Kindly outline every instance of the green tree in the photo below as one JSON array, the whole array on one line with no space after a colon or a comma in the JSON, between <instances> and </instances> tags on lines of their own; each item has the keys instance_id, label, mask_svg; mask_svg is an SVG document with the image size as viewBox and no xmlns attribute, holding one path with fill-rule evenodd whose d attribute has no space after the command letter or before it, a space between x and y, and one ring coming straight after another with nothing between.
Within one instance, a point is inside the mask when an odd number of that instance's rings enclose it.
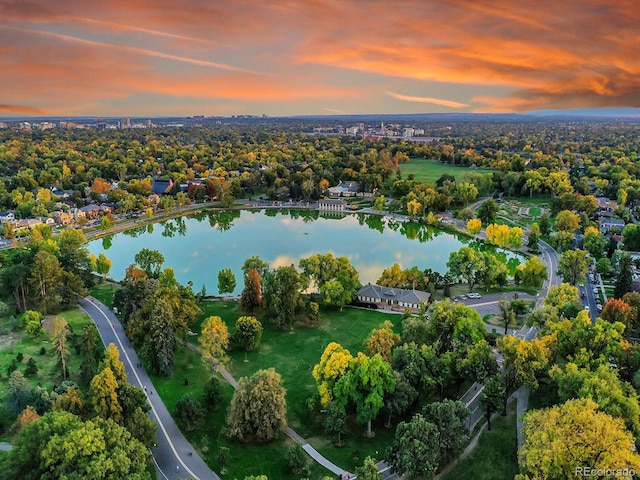
<instances>
[{"instance_id":1,"label":"green tree","mask_svg":"<svg viewBox=\"0 0 640 480\"><path fill-rule=\"evenodd\" d=\"M231 293L235 290L236 286L236 279L233 273L230 268L226 268L219 271L218 276L218 290L221 296L227 293Z\"/></svg>"},{"instance_id":2,"label":"green tree","mask_svg":"<svg viewBox=\"0 0 640 480\"><path fill-rule=\"evenodd\" d=\"M383 479L382 475L379 471L376 462L373 458L368 456L365 459L361 467L357 467L355 473L358 479L363 480L381 480Z\"/></svg>"},{"instance_id":3,"label":"green tree","mask_svg":"<svg viewBox=\"0 0 640 480\"><path fill-rule=\"evenodd\" d=\"M386 200L384 196L380 195L375 198L372 208L372 209L376 211L383 211L386 203Z\"/></svg>"},{"instance_id":4,"label":"green tree","mask_svg":"<svg viewBox=\"0 0 640 480\"><path fill-rule=\"evenodd\" d=\"M628 292L630 292L633 279L632 262L630 255L625 252L619 258L617 269L617 275L615 283L614 296L616 298L620 298Z\"/></svg>"},{"instance_id":5,"label":"green tree","mask_svg":"<svg viewBox=\"0 0 640 480\"><path fill-rule=\"evenodd\" d=\"M504 380L501 375L496 375L486 380L480 400L480 408L485 411L485 415L489 432L491 429L491 416L498 411L502 407L505 395Z\"/></svg>"},{"instance_id":6,"label":"green tree","mask_svg":"<svg viewBox=\"0 0 640 480\"><path fill-rule=\"evenodd\" d=\"M190 431L199 426L204 421L204 412L199 402L189 393L180 398L176 404L174 409L173 416L180 427L189 431Z\"/></svg>"},{"instance_id":7,"label":"green tree","mask_svg":"<svg viewBox=\"0 0 640 480\"><path fill-rule=\"evenodd\" d=\"M576 214L571 211L567 210L561 210L556 216L555 226L556 230L561 231L565 231L573 233L580 228L580 217Z\"/></svg>"},{"instance_id":8,"label":"green tree","mask_svg":"<svg viewBox=\"0 0 640 480\"><path fill-rule=\"evenodd\" d=\"M298 475L304 471L307 467L307 455L299 443L296 443L288 449L287 454L287 466L294 474Z\"/></svg>"},{"instance_id":9,"label":"green tree","mask_svg":"<svg viewBox=\"0 0 640 480\"><path fill-rule=\"evenodd\" d=\"M583 245L585 250L595 259L600 259L603 255L606 244L606 242L601 232L596 228L591 226L586 228L583 238Z\"/></svg>"},{"instance_id":10,"label":"green tree","mask_svg":"<svg viewBox=\"0 0 640 480\"><path fill-rule=\"evenodd\" d=\"M439 464L446 464L461 453L468 435L467 422L471 413L464 403L447 399L442 400L444 401L431 403L427 405L423 408L423 414L425 419L436 426L438 432L439 446Z\"/></svg>"},{"instance_id":11,"label":"green tree","mask_svg":"<svg viewBox=\"0 0 640 480\"><path fill-rule=\"evenodd\" d=\"M95 270L101 277L101 282L103 282L107 275L108 275L112 265L111 260L107 256L102 253L100 253L96 259L95 266Z\"/></svg>"},{"instance_id":12,"label":"green tree","mask_svg":"<svg viewBox=\"0 0 640 480\"><path fill-rule=\"evenodd\" d=\"M260 370L248 378L244 377L239 380L238 387L233 396L227 415L228 433L230 437L244 442L251 441L266 442L274 439L283 432L287 424L286 416L287 410L285 395L285 390L282 385L281 376L271 367L266 370Z\"/></svg>"},{"instance_id":13,"label":"green tree","mask_svg":"<svg viewBox=\"0 0 640 480\"><path fill-rule=\"evenodd\" d=\"M86 384L88 384L97 372L100 350L98 342L98 332L94 325L87 325L84 329L80 348L81 358L80 373L82 381Z\"/></svg>"},{"instance_id":14,"label":"green tree","mask_svg":"<svg viewBox=\"0 0 640 480\"><path fill-rule=\"evenodd\" d=\"M560 255L558 268L565 281L572 285L576 285L581 278L583 278L586 273L588 268L587 259L587 252L580 249L565 251Z\"/></svg>"},{"instance_id":15,"label":"green tree","mask_svg":"<svg viewBox=\"0 0 640 480\"><path fill-rule=\"evenodd\" d=\"M498 364L493 352L493 347L485 340L483 339L467 347L466 355L462 360L460 364L460 369L466 377L478 383L484 383L486 379L495 375L498 371Z\"/></svg>"},{"instance_id":16,"label":"green tree","mask_svg":"<svg viewBox=\"0 0 640 480\"><path fill-rule=\"evenodd\" d=\"M383 359L387 362L391 360L391 351L393 347L399 343L401 339L399 335L393 332L393 324L389 321L384 321L378 329L373 329L365 340L364 345L366 354L372 356L379 353Z\"/></svg>"},{"instance_id":17,"label":"green tree","mask_svg":"<svg viewBox=\"0 0 640 480\"><path fill-rule=\"evenodd\" d=\"M263 330L262 324L254 317L250 316L242 316L237 319L233 336L234 341L244 348L247 351L251 351L259 346Z\"/></svg>"},{"instance_id":18,"label":"green tree","mask_svg":"<svg viewBox=\"0 0 640 480\"><path fill-rule=\"evenodd\" d=\"M463 247L456 252L451 252L447 264L450 273L454 276L460 277L468 283L470 293L476 284L480 281L485 270L486 264L484 257L481 253L470 247Z\"/></svg>"},{"instance_id":19,"label":"green tree","mask_svg":"<svg viewBox=\"0 0 640 480\"><path fill-rule=\"evenodd\" d=\"M595 269L596 273L606 276L611 276L613 268L611 262L608 257L604 257L600 258L596 261Z\"/></svg>"},{"instance_id":20,"label":"green tree","mask_svg":"<svg viewBox=\"0 0 640 480\"><path fill-rule=\"evenodd\" d=\"M159 251L143 248L134 257L136 264L151 278L158 278L160 274L162 266L165 261L165 257Z\"/></svg>"},{"instance_id":21,"label":"green tree","mask_svg":"<svg viewBox=\"0 0 640 480\"><path fill-rule=\"evenodd\" d=\"M538 223L532 223L527 240L527 245L530 252L534 253L538 253L539 251L540 229Z\"/></svg>"},{"instance_id":22,"label":"green tree","mask_svg":"<svg viewBox=\"0 0 640 480\"><path fill-rule=\"evenodd\" d=\"M547 269L537 257L530 257L524 264L518 267L520 279L525 286L540 288L547 276Z\"/></svg>"},{"instance_id":23,"label":"green tree","mask_svg":"<svg viewBox=\"0 0 640 480\"><path fill-rule=\"evenodd\" d=\"M26 333L38 339L44 332L41 322L42 318L42 314L39 312L31 310L27 310L23 315L22 320L25 326Z\"/></svg>"},{"instance_id":24,"label":"green tree","mask_svg":"<svg viewBox=\"0 0 640 480\"><path fill-rule=\"evenodd\" d=\"M325 434L329 436L333 440L335 445L340 447L344 445L341 436L344 430L347 418L344 407L337 402L331 402L326 407L327 414L324 425Z\"/></svg>"},{"instance_id":25,"label":"green tree","mask_svg":"<svg viewBox=\"0 0 640 480\"><path fill-rule=\"evenodd\" d=\"M475 212L477 217L481 220L483 225L487 225L495 223L496 217L498 210L498 206L493 199L487 199L477 208Z\"/></svg>"},{"instance_id":26,"label":"green tree","mask_svg":"<svg viewBox=\"0 0 640 480\"><path fill-rule=\"evenodd\" d=\"M544 301L544 305L550 307L554 307L560 310L569 304L577 304L579 300L578 288L567 283L563 283L560 285L553 285L549 287L548 293Z\"/></svg>"},{"instance_id":27,"label":"green tree","mask_svg":"<svg viewBox=\"0 0 640 480\"><path fill-rule=\"evenodd\" d=\"M157 375L168 377L172 375L173 370L176 341L173 325L174 320L171 315L172 310L167 301L162 298L155 297L149 305L150 309L150 318L149 327L154 335L146 335L143 346L142 351L143 356L149 361L152 372Z\"/></svg>"},{"instance_id":28,"label":"green tree","mask_svg":"<svg viewBox=\"0 0 640 480\"><path fill-rule=\"evenodd\" d=\"M291 327L294 319L294 314L299 302L300 296L301 281L298 273L294 266L291 266L278 268L267 275L263 284L263 299L266 309L266 317L274 320L276 324L282 328Z\"/></svg>"},{"instance_id":29,"label":"green tree","mask_svg":"<svg viewBox=\"0 0 640 480\"><path fill-rule=\"evenodd\" d=\"M119 358L120 353L118 348L114 343L110 343L107 347L104 353L104 357L99 367L100 372L106 368L109 368L115 377L118 387L120 387L127 382L127 376L125 370L124 364Z\"/></svg>"},{"instance_id":30,"label":"green tree","mask_svg":"<svg viewBox=\"0 0 640 480\"><path fill-rule=\"evenodd\" d=\"M484 339L486 329L478 312L472 308L460 303L452 303L448 299L436 304L431 311L427 324L427 342L434 346L438 354L453 351L456 346L461 346L472 344Z\"/></svg>"},{"instance_id":31,"label":"green tree","mask_svg":"<svg viewBox=\"0 0 640 480\"><path fill-rule=\"evenodd\" d=\"M551 233L551 229L550 220L548 214L545 212L538 218L538 222L540 230L541 235L546 236L547 236Z\"/></svg>"},{"instance_id":32,"label":"green tree","mask_svg":"<svg viewBox=\"0 0 640 480\"><path fill-rule=\"evenodd\" d=\"M48 251L43 249L36 254L31 269L31 280L35 286L41 309L45 312L49 312L57 306L59 299L56 293L61 283L62 276L60 263L57 257Z\"/></svg>"},{"instance_id":33,"label":"green tree","mask_svg":"<svg viewBox=\"0 0 640 480\"><path fill-rule=\"evenodd\" d=\"M417 414L408 422L402 422L397 426L394 440L387 455L388 461L392 471L411 478L427 480L433 478L438 467L439 445L439 433L437 428L434 424L429 422L421 414Z\"/></svg>"},{"instance_id":34,"label":"green tree","mask_svg":"<svg viewBox=\"0 0 640 480\"><path fill-rule=\"evenodd\" d=\"M222 403L223 399L223 388L222 384L218 378L213 375L205 384L203 388L203 401L204 407L208 410L213 411L218 410Z\"/></svg>"},{"instance_id":35,"label":"green tree","mask_svg":"<svg viewBox=\"0 0 640 480\"><path fill-rule=\"evenodd\" d=\"M31 391L27 381L19 370L15 370L10 374L9 379L6 398L5 402L9 410L15 414L17 414L25 409L28 404L31 400Z\"/></svg>"}]
</instances>

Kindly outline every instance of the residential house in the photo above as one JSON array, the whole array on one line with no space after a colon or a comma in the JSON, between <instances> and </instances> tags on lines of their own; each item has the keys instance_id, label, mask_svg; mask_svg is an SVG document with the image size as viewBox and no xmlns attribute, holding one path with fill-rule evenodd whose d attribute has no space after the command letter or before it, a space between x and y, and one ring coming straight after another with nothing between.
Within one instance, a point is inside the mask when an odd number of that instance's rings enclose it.
<instances>
[{"instance_id":1,"label":"residential house","mask_svg":"<svg viewBox=\"0 0 640 480\"><path fill-rule=\"evenodd\" d=\"M160 195L165 194L169 194L173 193L174 185L174 181L170 178L154 178L152 185L152 191L156 194Z\"/></svg>"},{"instance_id":2,"label":"residential house","mask_svg":"<svg viewBox=\"0 0 640 480\"><path fill-rule=\"evenodd\" d=\"M356 196L358 192L360 187L358 182L354 181L344 182L340 181L338 185L328 189L329 196L348 197L352 197Z\"/></svg>"},{"instance_id":3,"label":"residential house","mask_svg":"<svg viewBox=\"0 0 640 480\"><path fill-rule=\"evenodd\" d=\"M13 212L7 211L3 211L5 212L0 212L0 223L14 223L15 221L15 215Z\"/></svg>"},{"instance_id":4,"label":"residential house","mask_svg":"<svg viewBox=\"0 0 640 480\"><path fill-rule=\"evenodd\" d=\"M430 293L413 289L409 290L381 286L374 284L369 284L364 286L356 293L356 297L359 302L373 304L377 305L377 308L383 309L388 308L392 310L402 311L407 308L413 311L417 311L422 303L428 303L430 298Z\"/></svg>"},{"instance_id":5,"label":"residential house","mask_svg":"<svg viewBox=\"0 0 640 480\"><path fill-rule=\"evenodd\" d=\"M598 221L599 225L600 232L605 233L613 229L620 230L624 228L625 224L624 220L616 218L602 218Z\"/></svg>"},{"instance_id":6,"label":"residential house","mask_svg":"<svg viewBox=\"0 0 640 480\"><path fill-rule=\"evenodd\" d=\"M100 216L102 212L102 211L101 207L95 204L90 204L79 208L78 210L84 213L87 219L94 219Z\"/></svg>"},{"instance_id":7,"label":"residential house","mask_svg":"<svg viewBox=\"0 0 640 480\"><path fill-rule=\"evenodd\" d=\"M73 224L75 220L73 213L60 210L52 212L54 221L58 224L65 226Z\"/></svg>"}]
</instances>

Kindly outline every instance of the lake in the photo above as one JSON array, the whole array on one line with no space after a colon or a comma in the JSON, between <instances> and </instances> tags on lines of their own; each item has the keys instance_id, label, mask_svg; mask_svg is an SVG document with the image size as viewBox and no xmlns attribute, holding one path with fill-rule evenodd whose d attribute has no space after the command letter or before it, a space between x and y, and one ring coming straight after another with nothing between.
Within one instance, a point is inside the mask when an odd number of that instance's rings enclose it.
<instances>
[{"instance_id":1,"label":"lake","mask_svg":"<svg viewBox=\"0 0 640 480\"><path fill-rule=\"evenodd\" d=\"M110 276L118 280L123 278L127 267L134 262L134 256L143 248L156 249L166 257L164 267L173 267L177 281L184 284L192 280L194 291L199 291L204 284L208 295L217 294L217 275L222 268L230 268L236 276L237 284L235 294L239 294L243 287L241 267L246 258L257 255L270 264L272 268L293 264L297 266L299 260L312 254L331 252L336 256L346 256L358 272L362 283L375 283L384 269L397 262L403 269L416 265L422 270L427 267L445 274L449 254L472 241L468 238L412 222L403 222L374 215L358 214L326 216L316 211L292 210L236 210L220 212L195 214L141 227L89 242L88 247L92 254L106 254L113 262ZM508 254L510 266L519 262L513 254Z\"/></svg>"}]
</instances>

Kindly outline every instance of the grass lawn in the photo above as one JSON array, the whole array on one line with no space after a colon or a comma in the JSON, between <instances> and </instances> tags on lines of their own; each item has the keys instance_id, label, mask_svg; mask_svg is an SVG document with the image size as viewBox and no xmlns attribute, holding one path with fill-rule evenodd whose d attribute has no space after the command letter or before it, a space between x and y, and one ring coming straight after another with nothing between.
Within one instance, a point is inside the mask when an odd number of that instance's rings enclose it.
<instances>
[{"instance_id":1,"label":"grass lawn","mask_svg":"<svg viewBox=\"0 0 640 480\"><path fill-rule=\"evenodd\" d=\"M187 438L201 454L208 465L220 475L222 469L218 461L219 447L229 447L230 457L223 478L236 479L251 475L266 474L268 478L287 479L300 478L286 471L286 456L288 448L294 443L286 437L276 441L264 444L242 444L228 439L224 433L226 412L233 394L233 388L221 379L224 386L224 402L220 409L214 412L208 412L203 424L191 431L182 431ZM203 387L211 373L210 367L204 365L199 354L183 347L178 347L175 359L175 374L170 378L152 377L156 390L161 396L169 411L173 411L178 400L187 393L191 393L198 399L202 398ZM311 467L308 477L312 480L318 480L331 473L318 465L309 463Z\"/></svg>"},{"instance_id":2,"label":"grass lawn","mask_svg":"<svg viewBox=\"0 0 640 480\"><path fill-rule=\"evenodd\" d=\"M0 398L4 398L7 393L8 379L7 369L20 352L23 356L22 361L18 363L18 370L24 373L30 358L34 358L39 371L34 375L25 377L32 388L40 384L49 391L56 385L60 384L62 380L61 372L57 365L57 360L54 355L48 334L43 334L39 339L35 339L25 333L23 329L13 330L8 320L4 319L0 322L0 380ZM83 312L79 310L73 310L57 314L66 320L72 330L73 336L69 341L69 351L70 355L67 364L70 375L69 379L77 381L79 378L81 358L76 352L74 346L81 338L84 327L92 323L89 317ZM49 316L45 322L45 328L51 321L54 316ZM39 354L44 346L44 355Z\"/></svg>"},{"instance_id":3,"label":"grass lawn","mask_svg":"<svg viewBox=\"0 0 640 480\"><path fill-rule=\"evenodd\" d=\"M400 164L400 170L405 180L409 174L414 174L416 181L435 183L442 175L446 173L451 175L458 179L463 172L484 173L492 172L492 169L480 168L471 168L441 163L437 161L417 158L411 158L408 162Z\"/></svg>"},{"instance_id":4,"label":"grass lawn","mask_svg":"<svg viewBox=\"0 0 640 480\"><path fill-rule=\"evenodd\" d=\"M395 330L399 333L401 316L365 310L346 308L342 313L335 309L321 307L321 322L314 326L299 324L292 330L281 330L266 324L260 347L255 352L231 351L227 368L236 379L250 375L260 369L273 367L282 375L287 394L288 416L289 425L324 455L338 465L351 471L360 466L367 455L380 458L393 437L394 429L384 427L384 419L380 418L373 426L376 436L370 439L361 436L366 427L351 418L344 434L345 446L340 448L334 446L323 435L324 415L308 408L308 401L315 396L317 389L312 370L328 343L335 341L351 351L352 355L362 350L362 345L369 332L385 320L389 320L396 326ZM243 314L238 309L237 302L202 302L201 307L204 311L203 319L211 315L221 316L232 332L236 319ZM189 337L189 341L197 343L197 337ZM183 381L177 372L182 370L176 369L176 377ZM200 331L199 325L193 328Z\"/></svg>"},{"instance_id":5,"label":"grass lawn","mask_svg":"<svg viewBox=\"0 0 640 480\"><path fill-rule=\"evenodd\" d=\"M113 304L113 295L115 290L119 288L119 285L115 285L111 283L106 283L97 285L90 289L90 295L91 295L110 308L112 308Z\"/></svg>"},{"instance_id":6,"label":"grass lawn","mask_svg":"<svg viewBox=\"0 0 640 480\"><path fill-rule=\"evenodd\" d=\"M492 430L483 432L476 447L473 452L444 477L443 480L471 479L478 480L501 480L514 477L519 471L517 459L517 440L515 403L512 403L506 417L497 416L492 423Z\"/></svg>"},{"instance_id":7,"label":"grass lawn","mask_svg":"<svg viewBox=\"0 0 640 480\"><path fill-rule=\"evenodd\" d=\"M538 194L531 197L527 196L517 197L508 197L509 200L512 200L522 204L533 205L541 207L549 206L552 202L552 198L550 194Z\"/></svg>"}]
</instances>

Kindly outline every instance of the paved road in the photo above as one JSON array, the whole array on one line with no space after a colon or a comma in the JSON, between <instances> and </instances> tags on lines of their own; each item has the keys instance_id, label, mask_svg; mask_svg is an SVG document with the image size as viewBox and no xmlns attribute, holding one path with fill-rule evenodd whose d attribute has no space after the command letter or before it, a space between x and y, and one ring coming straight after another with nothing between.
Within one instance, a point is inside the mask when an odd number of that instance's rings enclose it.
<instances>
[{"instance_id":1,"label":"paved road","mask_svg":"<svg viewBox=\"0 0 640 480\"><path fill-rule=\"evenodd\" d=\"M159 425L156 440L157 446L152 451L158 472L158 478L162 480L177 480L191 477L198 479L212 479L219 480L219 476L210 469L179 430L158 394L154 390L153 385L144 368L136 367L141 363L134 349L125 335L124 329L115 315L103 304L92 297L88 297L80 301L80 307L93 319L105 346L113 342L118 348L130 383L146 391L148 401L151 406L150 417Z\"/></svg>"}]
</instances>

